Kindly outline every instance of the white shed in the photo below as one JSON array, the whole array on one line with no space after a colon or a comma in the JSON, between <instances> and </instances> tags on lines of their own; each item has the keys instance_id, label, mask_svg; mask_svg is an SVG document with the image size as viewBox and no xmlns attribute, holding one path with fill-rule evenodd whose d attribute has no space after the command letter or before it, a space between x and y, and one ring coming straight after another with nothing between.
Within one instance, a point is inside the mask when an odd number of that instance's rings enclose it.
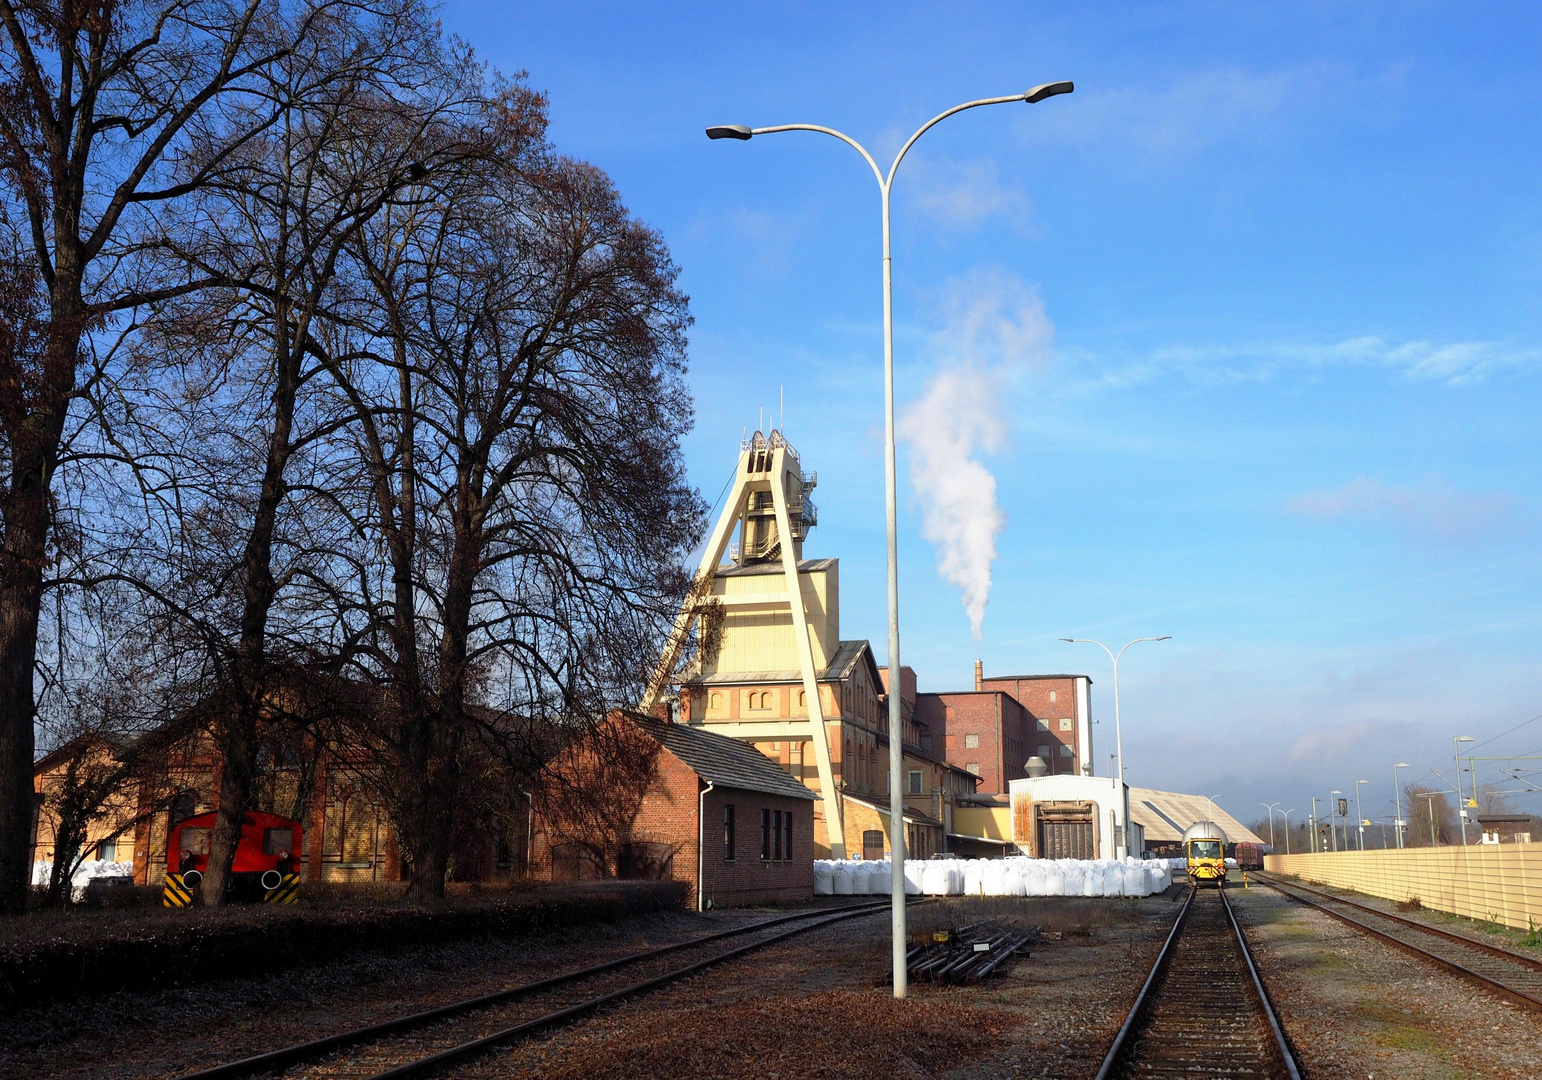
<instances>
[{"instance_id":1,"label":"white shed","mask_svg":"<svg viewBox=\"0 0 1542 1080\"><path fill-rule=\"evenodd\" d=\"M1012 840L1015 846L1030 857L1044 858L1113 859L1143 851L1144 839L1142 826L1127 822L1127 787L1114 778L1063 774L1014 779L1009 782L1012 817Z\"/></svg>"}]
</instances>

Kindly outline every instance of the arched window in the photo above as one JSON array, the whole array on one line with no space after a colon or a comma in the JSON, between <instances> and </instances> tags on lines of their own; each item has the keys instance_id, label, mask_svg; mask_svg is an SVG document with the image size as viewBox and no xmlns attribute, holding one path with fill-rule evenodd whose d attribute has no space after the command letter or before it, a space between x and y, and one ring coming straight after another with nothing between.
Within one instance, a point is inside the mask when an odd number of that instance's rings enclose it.
<instances>
[{"instance_id":1,"label":"arched window","mask_svg":"<svg viewBox=\"0 0 1542 1080\"><path fill-rule=\"evenodd\" d=\"M716 710L721 709L722 705L722 696L720 692L715 691L710 694L709 708Z\"/></svg>"}]
</instances>

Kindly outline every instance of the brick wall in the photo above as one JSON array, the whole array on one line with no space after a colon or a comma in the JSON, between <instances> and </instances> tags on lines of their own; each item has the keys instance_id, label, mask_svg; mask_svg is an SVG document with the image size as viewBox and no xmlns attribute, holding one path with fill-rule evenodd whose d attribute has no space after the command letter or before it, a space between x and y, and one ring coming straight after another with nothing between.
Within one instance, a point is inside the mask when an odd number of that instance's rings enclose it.
<instances>
[{"instance_id":1,"label":"brick wall","mask_svg":"<svg viewBox=\"0 0 1542 1080\"><path fill-rule=\"evenodd\" d=\"M957 692L918 695L917 714L929 727L934 739L934 751L950 764L974 772L977 765L979 779L978 793L1006 793L1008 781L1025 776L1024 763L1034 750L1031 728L1033 721L1024 708L1007 693L997 690Z\"/></svg>"},{"instance_id":2,"label":"brick wall","mask_svg":"<svg viewBox=\"0 0 1542 1080\"><path fill-rule=\"evenodd\" d=\"M1024 708L1024 759L1039 753L1038 746L1049 746L1050 756L1044 759L1051 774L1076 773L1080 753L1078 732L1075 676L985 678L981 683L983 690L1005 692Z\"/></svg>"},{"instance_id":3,"label":"brick wall","mask_svg":"<svg viewBox=\"0 0 1542 1080\"><path fill-rule=\"evenodd\" d=\"M715 788L705 795L706 857L702 868L704 893L718 907L807 899L813 895L813 801L728 788ZM557 832L538 814L531 843L530 874L539 881L553 878L553 846L576 842L590 844L602 861L602 875L614 878L620 871L620 844L627 843L665 844L672 853L672 878L688 885L688 904L697 907L698 853L699 844L698 801L704 786L696 773L672 753L659 752L654 777L637 801L631 819L581 833L571 828ZM784 831L781 858L761 859L761 810L792 816L792 853L789 859ZM725 859L724 806L730 804L735 808L735 859Z\"/></svg>"}]
</instances>

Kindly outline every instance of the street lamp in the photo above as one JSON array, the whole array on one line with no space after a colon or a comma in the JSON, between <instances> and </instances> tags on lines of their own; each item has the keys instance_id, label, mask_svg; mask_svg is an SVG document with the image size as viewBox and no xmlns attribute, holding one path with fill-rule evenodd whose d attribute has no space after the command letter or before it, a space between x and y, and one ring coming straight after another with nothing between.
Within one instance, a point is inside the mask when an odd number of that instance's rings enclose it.
<instances>
[{"instance_id":1,"label":"street lamp","mask_svg":"<svg viewBox=\"0 0 1542 1080\"><path fill-rule=\"evenodd\" d=\"M1278 802L1272 803L1262 803L1258 804L1264 806L1269 814L1269 822L1270 844L1271 850L1275 845L1275 840L1273 826L1273 815L1278 806Z\"/></svg>"},{"instance_id":2,"label":"street lamp","mask_svg":"<svg viewBox=\"0 0 1542 1080\"><path fill-rule=\"evenodd\" d=\"M1291 808L1281 812L1285 822L1285 838L1286 854L1290 855L1290 840L1291 828L1289 820L1289 815L1297 810L1295 808Z\"/></svg>"},{"instance_id":3,"label":"street lamp","mask_svg":"<svg viewBox=\"0 0 1542 1080\"><path fill-rule=\"evenodd\" d=\"M1361 800L1361 786L1370 783L1365 780L1356 780L1356 787L1357 828L1359 843L1359 850L1364 851L1364 822Z\"/></svg>"},{"instance_id":4,"label":"street lamp","mask_svg":"<svg viewBox=\"0 0 1542 1080\"><path fill-rule=\"evenodd\" d=\"M1461 833L1462 846L1467 846L1466 829L1467 812L1462 793L1459 757L1459 744L1463 742L1470 742L1474 741L1473 737L1465 736L1458 736L1453 738L1453 752L1455 767L1455 774L1457 796L1458 822Z\"/></svg>"},{"instance_id":5,"label":"street lamp","mask_svg":"<svg viewBox=\"0 0 1542 1080\"><path fill-rule=\"evenodd\" d=\"M1401 817L1400 786L1397 770L1410 767L1408 763L1394 763L1394 772L1395 816L1395 831L1397 842L1397 848L1404 849L1404 840L1403 833L1405 822Z\"/></svg>"},{"instance_id":6,"label":"street lamp","mask_svg":"<svg viewBox=\"0 0 1542 1080\"><path fill-rule=\"evenodd\" d=\"M1114 699L1116 718L1116 750L1118 758L1118 774L1124 804L1125 834L1124 848L1128 850L1128 791L1124 785L1125 767L1122 751L1122 728L1120 716L1119 681L1118 671L1119 661L1124 651L1134 644L1142 642L1171 640L1171 635L1138 638L1126 643L1116 655L1104 644L1093 639L1082 639L1060 638L1066 643L1092 643L1103 649L1110 657L1113 667Z\"/></svg>"},{"instance_id":7,"label":"street lamp","mask_svg":"<svg viewBox=\"0 0 1542 1080\"><path fill-rule=\"evenodd\" d=\"M1343 794L1340 790L1334 789L1330 793L1330 834L1332 841L1332 849L1335 853L1339 850L1337 846L1338 836L1336 821L1337 811L1337 797Z\"/></svg>"},{"instance_id":8,"label":"street lamp","mask_svg":"<svg viewBox=\"0 0 1542 1080\"><path fill-rule=\"evenodd\" d=\"M1311 853L1318 853L1318 846L1319 842L1318 833L1319 823L1316 808L1316 798L1314 794L1311 798L1312 805L1309 820L1309 841Z\"/></svg>"},{"instance_id":9,"label":"street lamp","mask_svg":"<svg viewBox=\"0 0 1542 1080\"><path fill-rule=\"evenodd\" d=\"M891 682L889 698L890 800L893 992L896 998L907 997L907 945L904 876L905 848L904 836L903 733L898 603L896 454L894 428L893 330L890 207L893 184L899 165L922 134L947 117L980 106L1018 102L1034 103L1075 90L1071 80L1040 84L1021 94L970 101L942 112L918 129L902 146L885 176L868 150L851 137L835 129L818 125L794 124L757 128L740 125L711 126L705 130L709 139L750 140L753 136L790 131L811 131L835 137L855 149L870 166L879 184L881 207L884 358L886 519L887 525L888 659Z\"/></svg>"}]
</instances>

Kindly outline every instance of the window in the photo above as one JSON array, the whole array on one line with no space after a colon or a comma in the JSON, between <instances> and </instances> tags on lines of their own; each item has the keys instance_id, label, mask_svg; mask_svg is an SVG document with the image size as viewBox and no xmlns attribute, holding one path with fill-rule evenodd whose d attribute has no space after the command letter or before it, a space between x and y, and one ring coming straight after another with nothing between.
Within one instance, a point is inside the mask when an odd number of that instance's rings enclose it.
<instances>
[{"instance_id":1,"label":"window","mask_svg":"<svg viewBox=\"0 0 1542 1080\"><path fill-rule=\"evenodd\" d=\"M1037 730L1042 731L1048 731L1049 729L1048 721L1043 719L1036 719Z\"/></svg>"},{"instance_id":2,"label":"window","mask_svg":"<svg viewBox=\"0 0 1542 1080\"><path fill-rule=\"evenodd\" d=\"M923 750L930 751L933 747L933 737L929 735L922 735L920 742Z\"/></svg>"},{"instance_id":3,"label":"window","mask_svg":"<svg viewBox=\"0 0 1542 1080\"><path fill-rule=\"evenodd\" d=\"M1070 732L1073 728L1073 721L1069 718L1061 718L1059 721L1059 730L1063 732Z\"/></svg>"},{"instance_id":4,"label":"window","mask_svg":"<svg viewBox=\"0 0 1542 1080\"><path fill-rule=\"evenodd\" d=\"M721 692L713 691L710 696L709 708L715 711L721 709L723 704Z\"/></svg>"},{"instance_id":5,"label":"window","mask_svg":"<svg viewBox=\"0 0 1542 1080\"><path fill-rule=\"evenodd\" d=\"M761 815L762 848L761 855L761 860L770 860L772 848L771 834L772 830L772 810L762 808Z\"/></svg>"},{"instance_id":6,"label":"window","mask_svg":"<svg viewBox=\"0 0 1542 1080\"><path fill-rule=\"evenodd\" d=\"M644 842L632 842L619 845L617 860L617 878L623 880L670 880L673 876L673 849L669 844Z\"/></svg>"},{"instance_id":7,"label":"window","mask_svg":"<svg viewBox=\"0 0 1542 1080\"><path fill-rule=\"evenodd\" d=\"M1061 745L1059 748L1059 755L1063 758L1070 758L1073 754L1072 746L1067 745Z\"/></svg>"},{"instance_id":8,"label":"window","mask_svg":"<svg viewBox=\"0 0 1542 1080\"><path fill-rule=\"evenodd\" d=\"M783 850L786 859L790 861L793 857L793 811L788 810L783 816L784 839Z\"/></svg>"},{"instance_id":9,"label":"window","mask_svg":"<svg viewBox=\"0 0 1542 1080\"><path fill-rule=\"evenodd\" d=\"M1044 744L1037 745L1036 756L1046 760L1052 758L1052 753L1051 746Z\"/></svg>"},{"instance_id":10,"label":"window","mask_svg":"<svg viewBox=\"0 0 1542 1080\"><path fill-rule=\"evenodd\" d=\"M923 793L923 775L921 770L912 770L908 772L908 793L912 795L919 795Z\"/></svg>"},{"instance_id":11,"label":"window","mask_svg":"<svg viewBox=\"0 0 1542 1080\"><path fill-rule=\"evenodd\" d=\"M965 764L965 770L973 775L978 776L981 774L981 765L977 762L971 762Z\"/></svg>"},{"instance_id":12,"label":"window","mask_svg":"<svg viewBox=\"0 0 1542 1080\"><path fill-rule=\"evenodd\" d=\"M115 838L102 841L98 846L97 851L97 858L103 861L110 862L116 862L116 853L117 843Z\"/></svg>"},{"instance_id":13,"label":"window","mask_svg":"<svg viewBox=\"0 0 1542 1080\"><path fill-rule=\"evenodd\" d=\"M1051 703L1055 703L1057 699L1057 693L1054 689L1049 692L1049 699Z\"/></svg>"},{"instance_id":14,"label":"window","mask_svg":"<svg viewBox=\"0 0 1542 1080\"><path fill-rule=\"evenodd\" d=\"M284 829L269 828L264 830L263 855L271 855L290 854L293 850L293 829Z\"/></svg>"},{"instance_id":15,"label":"window","mask_svg":"<svg viewBox=\"0 0 1542 1080\"><path fill-rule=\"evenodd\" d=\"M964 740L964 748L975 749L980 746L979 734L970 733L965 735Z\"/></svg>"},{"instance_id":16,"label":"window","mask_svg":"<svg viewBox=\"0 0 1542 1080\"><path fill-rule=\"evenodd\" d=\"M735 806L731 804L724 804L724 859L732 862L735 858Z\"/></svg>"},{"instance_id":17,"label":"window","mask_svg":"<svg viewBox=\"0 0 1542 1080\"><path fill-rule=\"evenodd\" d=\"M773 858L777 861L783 860L783 811L774 811L773 824Z\"/></svg>"}]
</instances>

